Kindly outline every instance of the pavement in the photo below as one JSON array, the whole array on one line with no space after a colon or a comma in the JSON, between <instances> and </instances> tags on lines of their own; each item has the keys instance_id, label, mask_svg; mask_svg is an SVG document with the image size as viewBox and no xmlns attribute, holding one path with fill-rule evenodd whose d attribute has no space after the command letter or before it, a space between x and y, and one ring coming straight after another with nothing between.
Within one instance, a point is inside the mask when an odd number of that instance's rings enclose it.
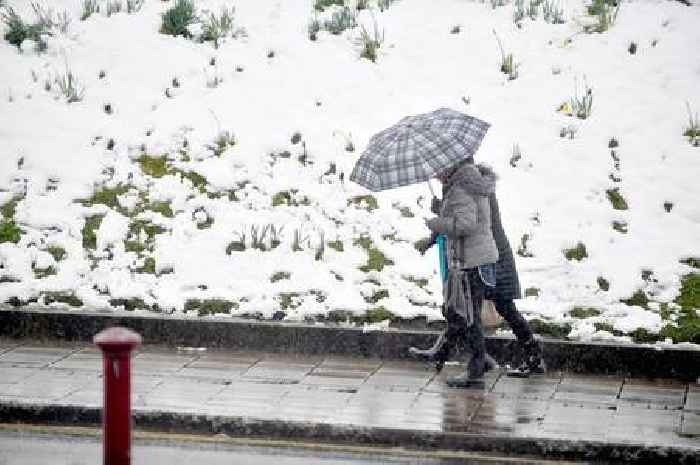
<instances>
[{"instance_id":1,"label":"pavement","mask_svg":"<svg viewBox=\"0 0 700 465\"><path fill-rule=\"evenodd\" d=\"M539 455L567 459L617 459L632 462L663 463L700 463L700 384L668 379L650 379L551 372L543 377L527 379L507 378L501 371L489 372L484 390L463 390L448 388L445 378L463 368L450 364L438 375L423 363L380 359L201 350L181 350L156 346L140 347L132 357L132 404L136 428L236 435L268 436L336 441L348 443L398 445L405 447L488 451L511 454ZM80 343L42 345L31 341L0 340L0 422L98 423L102 398L101 353L91 345Z\"/></svg>"}]
</instances>

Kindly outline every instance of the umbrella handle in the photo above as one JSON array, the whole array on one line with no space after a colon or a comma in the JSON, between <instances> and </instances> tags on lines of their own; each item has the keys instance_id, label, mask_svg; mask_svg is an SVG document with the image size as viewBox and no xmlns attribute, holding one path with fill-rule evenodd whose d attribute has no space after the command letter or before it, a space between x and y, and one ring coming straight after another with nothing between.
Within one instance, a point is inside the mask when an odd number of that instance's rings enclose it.
<instances>
[{"instance_id":1,"label":"umbrella handle","mask_svg":"<svg viewBox=\"0 0 700 465\"><path fill-rule=\"evenodd\" d=\"M435 195L435 194L432 186L429 180L427 181L426 181L430 190L431 194L434 199Z\"/></svg>"}]
</instances>

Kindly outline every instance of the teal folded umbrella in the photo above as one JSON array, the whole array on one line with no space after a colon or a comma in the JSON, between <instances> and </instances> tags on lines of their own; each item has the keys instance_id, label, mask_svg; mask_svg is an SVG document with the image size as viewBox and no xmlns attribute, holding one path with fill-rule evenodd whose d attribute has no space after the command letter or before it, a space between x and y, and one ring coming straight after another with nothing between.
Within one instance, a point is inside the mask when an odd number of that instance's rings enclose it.
<instances>
[{"instance_id":1,"label":"teal folded umbrella","mask_svg":"<svg viewBox=\"0 0 700 465\"><path fill-rule=\"evenodd\" d=\"M446 237L442 234L438 234L436 242L437 242L439 259L440 272L443 284L447 281L448 273L446 247Z\"/></svg>"}]
</instances>

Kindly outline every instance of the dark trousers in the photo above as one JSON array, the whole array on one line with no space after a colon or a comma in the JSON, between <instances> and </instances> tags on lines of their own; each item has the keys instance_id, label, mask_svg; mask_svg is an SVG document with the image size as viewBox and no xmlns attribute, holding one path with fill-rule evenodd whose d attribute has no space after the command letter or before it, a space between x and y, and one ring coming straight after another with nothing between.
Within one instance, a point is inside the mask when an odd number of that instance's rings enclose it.
<instances>
[{"instance_id":1,"label":"dark trousers","mask_svg":"<svg viewBox=\"0 0 700 465\"><path fill-rule=\"evenodd\" d=\"M486 352L484 334L481 319L481 309L485 293L485 286L479 274L478 268L473 268L466 271L463 285L470 287L474 320L471 326L467 327L464 319L455 312L448 309L448 335L448 339L453 338L462 342L466 351L473 354L468 366L469 376L478 378L482 376L484 372ZM449 333L453 333L450 338Z\"/></svg>"},{"instance_id":2,"label":"dark trousers","mask_svg":"<svg viewBox=\"0 0 700 465\"><path fill-rule=\"evenodd\" d=\"M499 300L494 300L494 305L496 310L507 322L513 331L519 342L523 343L531 339L533 335L528 323L517 309L513 300Z\"/></svg>"}]
</instances>

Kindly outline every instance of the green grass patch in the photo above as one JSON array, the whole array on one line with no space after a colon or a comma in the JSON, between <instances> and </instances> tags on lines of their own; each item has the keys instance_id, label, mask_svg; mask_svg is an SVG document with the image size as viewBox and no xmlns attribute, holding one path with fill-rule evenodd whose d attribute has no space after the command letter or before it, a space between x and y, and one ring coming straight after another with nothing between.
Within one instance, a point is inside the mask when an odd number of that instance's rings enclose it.
<instances>
[{"instance_id":1,"label":"green grass patch","mask_svg":"<svg viewBox=\"0 0 700 465\"><path fill-rule=\"evenodd\" d=\"M626 222L622 221L612 221L612 226L614 230L620 233L625 234L628 232L628 225Z\"/></svg>"},{"instance_id":2,"label":"green grass patch","mask_svg":"<svg viewBox=\"0 0 700 465\"><path fill-rule=\"evenodd\" d=\"M628 299L624 299L620 300L627 305L632 306L638 306L648 310L648 306L649 300L646 294L643 290L639 289Z\"/></svg>"},{"instance_id":3,"label":"green grass patch","mask_svg":"<svg viewBox=\"0 0 700 465\"><path fill-rule=\"evenodd\" d=\"M96 190L91 197L80 201L83 205L90 206L98 204L105 205L116 210L121 210L117 197L124 194L129 191L130 187L127 185L120 184L112 188L102 186Z\"/></svg>"},{"instance_id":4,"label":"green grass patch","mask_svg":"<svg viewBox=\"0 0 700 465\"><path fill-rule=\"evenodd\" d=\"M284 271L278 271L273 274L270 278L270 282L273 283L283 280L289 280L291 277L291 273Z\"/></svg>"},{"instance_id":5,"label":"green grass patch","mask_svg":"<svg viewBox=\"0 0 700 465\"><path fill-rule=\"evenodd\" d=\"M537 334L549 336L556 338L562 339L566 338L571 331L572 327L570 323L555 323L536 318L528 321L529 325L533 332Z\"/></svg>"},{"instance_id":6,"label":"green grass patch","mask_svg":"<svg viewBox=\"0 0 700 465\"><path fill-rule=\"evenodd\" d=\"M143 173L152 177L159 178L168 174L173 174L168 164L167 158L165 155L161 156L151 156L144 154L137 159Z\"/></svg>"},{"instance_id":7,"label":"green grass patch","mask_svg":"<svg viewBox=\"0 0 700 465\"><path fill-rule=\"evenodd\" d=\"M669 337L675 342L681 342L685 341L700 344L700 317L697 312L700 308L700 273L690 273L682 278L680 294L675 300L675 303L682 306L675 324L668 324L662 329L661 334L664 338Z\"/></svg>"},{"instance_id":8,"label":"green grass patch","mask_svg":"<svg viewBox=\"0 0 700 465\"><path fill-rule=\"evenodd\" d=\"M125 247L125 251L129 252L133 252L138 254L142 254L146 249L147 251L147 246L141 242L136 240L125 240L124 243Z\"/></svg>"},{"instance_id":9,"label":"green grass patch","mask_svg":"<svg viewBox=\"0 0 700 465\"><path fill-rule=\"evenodd\" d=\"M535 287L528 287L530 288L526 288L524 293L525 297L539 297L540 293L540 289Z\"/></svg>"},{"instance_id":10,"label":"green grass patch","mask_svg":"<svg viewBox=\"0 0 700 465\"><path fill-rule=\"evenodd\" d=\"M113 307L124 307L125 310L129 311L133 311L137 309L148 310L153 309L148 305L146 304L144 300L140 298L133 297L131 298L117 298L109 300L109 304Z\"/></svg>"},{"instance_id":11,"label":"green grass patch","mask_svg":"<svg viewBox=\"0 0 700 465\"><path fill-rule=\"evenodd\" d=\"M635 343L654 343L664 338L661 334L653 333L643 328L638 328L628 333Z\"/></svg>"},{"instance_id":12,"label":"green grass patch","mask_svg":"<svg viewBox=\"0 0 700 465\"><path fill-rule=\"evenodd\" d=\"M147 241L152 242L157 234L165 233L166 229L160 226L154 224L148 220L135 220L130 224L129 229L130 234L134 236L138 236L142 231L147 237Z\"/></svg>"},{"instance_id":13,"label":"green grass patch","mask_svg":"<svg viewBox=\"0 0 700 465\"><path fill-rule=\"evenodd\" d=\"M205 177L193 171L186 171L178 169L174 169L172 173L179 173L183 179L186 179L190 181L195 189L196 189L201 193L205 193L207 190L208 181Z\"/></svg>"},{"instance_id":14,"label":"green grass patch","mask_svg":"<svg viewBox=\"0 0 700 465\"><path fill-rule=\"evenodd\" d=\"M0 243L8 242L15 243L19 242L21 236L21 232L20 228L16 225L14 221L2 220L0 223Z\"/></svg>"},{"instance_id":15,"label":"green grass patch","mask_svg":"<svg viewBox=\"0 0 700 465\"><path fill-rule=\"evenodd\" d=\"M378 209L378 201L374 196L370 195L358 195L360 196L355 196L347 200L347 205L349 206L351 205L364 206L365 209L370 212L374 210Z\"/></svg>"},{"instance_id":16,"label":"green grass patch","mask_svg":"<svg viewBox=\"0 0 700 465\"><path fill-rule=\"evenodd\" d=\"M606 331L616 336L622 336L624 335L621 331L617 330L615 330L612 324L605 322L596 322L593 324L596 331Z\"/></svg>"},{"instance_id":17,"label":"green grass patch","mask_svg":"<svg viewBox=\"0 0 700 465\"><path fill-rule=\"evenodd\" d=\"M386 320L396 321L397 317L383 306L379 306L370 309L365 312L364 318L361 318L362 322L373 323L377 323Z\"/></svg>"},{"instance_id":18,"label":"green grass patch","mask_svg":"<svg viewBox=\"0 0 700 465\"><path fill-rule=\"evenodd\" d=\"M570 317L582 319L597 316L601 314L600 310L590 307L574 307L569 313Z\"/></svg>"},{"instance_id":19,"label":"green grass patch","mask_svg":"<svg viewBox=\"0 0 700 465\"><path fill-rule=\"evenodd\" d=\"M368 256L367 263L359 267L360 270L364 272L368 272L372 270L377 271L382 271L385 266L394 265L394 262L386 257L383 252L375 247L370 237L365 235L358 238L354 241L354 245L359 246L367 252Z\"/></svg>"},{"instance_id":20,"label":"green grass patch","mask_svg":"<svg viewBox=\"0 0 700 465\"><path fill-rule=\"evenodd\" d=\"M82 229L82 244L84 249L96 250L96 231L99 227L104 216L105 215L94 215L86 218L85 223Z\"/></svg>"},{"instance_id":21,"label":"green grass patch","mask_svg":"<svg viewBox=\"0 0 700 465\"><path fill-rule=\"evenodd\" d=\"M287 191L280 191L273 195L272 200L272 206L275 207L281 205L290 205L292 201L291 194Z\"/></svg>"},{"instance_id":22,"label":"green grass patch","mask_svg":"<svg viewBox=\"0 0 700 465\"><path fill-rule=\"evenodd\" d=\"M628 210L628 205L625 199L620 193L619 188L615 188L606 190L606 195L612 206L616 210Z\"/></svg>"},{"instance_id":23,"label":"green grass patch","mask_svg":"<svg viewBox=\"0 0 700 465\"><path fill-rule=\"evenodd\" d=\"M376 291L370 296L366 297L364 297L365 302L375 304L381 299L389 297L389 293L387 289L380 289Z\"/></svg>"},{"instance_id":24,"label":"green grass patch","mask_svg":"<svg viewBox=\"0 0 700 465\"><path fill-rule=\"evenodd\" d=\"M44 294L44 300L47 305L54 303L62 303L74 307L79 307L83 306L83 301L71 293L52 292L48 292Z\"/></svg>"},{"instance_id":25,"label":"green grass patch","mask_svg":"<svg viewBox=\"0 0 700 465\"><path fill-rule=\"evenodd\" d=\"M402 276L403 279L414 284L418 287L422 289L426 287L430 281L426 278L417 278L413 276Z\"/></svg>"},{"instance_id":26,"label":"green grass patch","mask_svg":"<svg viewBox=\"0 0 700 465\"><path fill-rule=\"evenodd\" d=\"M170 218L174 218L174 213L171 207L171 201L155 201L157 202L152 202L148 205L147 210L162 214L164 216Z\"/></svg>"},{"instance_id":27,"label":"green grass patch","mask_svg":"<svg viewBox=\"0 0 700 465\"><path fill-rule=\"evenodd\" d=\"M14 217L16 210L17 205L22 198L21 196L15 196L10 200L8 201L0 207L0 213L5 219L10 220Z\"/></svg>"},{"instance_id":28,"label":"green grass patch","mask_svg":"<svg viewBox=\"0 0 700 465\"><path fill-rule=\"evenodd\" d=\"M327 246L339 252L343 252L344 250L344 245L342 241L340 240L337 240L333 241L329 241L327 242Z\"/></svg>"},{"instance_id":29,"label":"green grass patch","mask_svg":"<svg viewBox=\"0 0 700 465\"><path fill-rule=\"evenodd\" d=\"M566 249L564 250L564 254L567 260L571 261L573 260L580 261L587 257L588 257L587 251L585 246L582 242L578 242L574 248Z\"/></svg>"},{"instance_id":30,"label":"green grass patch","mask_svg":"<svg viewBox=\"0 0 700 465\"><path fill-rule=\"evenodd\" d=\"M65 249L61 246L56 245L52 245L47 247L47 252L52 255L55 261L59 262L60 261L64 259L67 254Z\"/></svg>"},{"instance_id":31,"label":"green grass patch","mask_svg":"<svg viewBox=\"0 0 700 465\"><path fill-rule=\"evenodd\" d=\"M277 297L280 303L281 309L285 311L291 309L297 308L300 304L294 301L294 298L300 296L300 294L295 292L291 292L287 293L279 293Z\"/></svg>"},{"instance_id":32,"label":"green grass patch","mask_svg":"<svg viewBox=\"0 0 700 465\"><path fill-rule=\"evenodd\" d=\"M143 274L156 274L156 263L154 257L146 257L142 266L135 269L135 272Z\"/></svg>"},{"instance_id":33,"label":"green grass patch","mask_svg":"<svg viewBox=\"0 0 700 465\"><path fill-rule=\"evenodd\" d=\"M218 314L230 314L231 310L239 306L237 302L224 299L212 298L214 299L190 299L186 301L184 307L185 311L197 310L199 316L202 316Z\"/></svg>"},{"instance_id":34,"label":"green grass patch","mask_svg":"<svg viewBox=\"0 0 700 465\"><path fill-rule=\"evenodd\" d=\"M54 266L50 266L46 268L33 268L34 276L38 279L42 279L52 275L56 275L57 271L55 267Z\"/></svg>"},{"instance_id":35,"label":"green grass patch","mask_svg":"<svg viewBox=\"0 0 700 465\"><path fill-rule=\"evenodd\" d=\"M696 257L689 257L687 258L681 259L679 262L683 264L687 265L693 268L700 269L700 258Z\"/></svg>"}]
</instances>

